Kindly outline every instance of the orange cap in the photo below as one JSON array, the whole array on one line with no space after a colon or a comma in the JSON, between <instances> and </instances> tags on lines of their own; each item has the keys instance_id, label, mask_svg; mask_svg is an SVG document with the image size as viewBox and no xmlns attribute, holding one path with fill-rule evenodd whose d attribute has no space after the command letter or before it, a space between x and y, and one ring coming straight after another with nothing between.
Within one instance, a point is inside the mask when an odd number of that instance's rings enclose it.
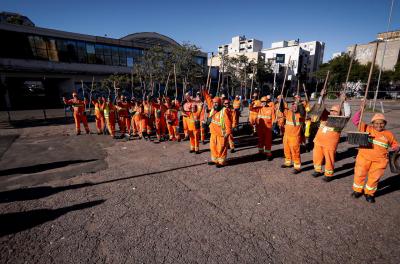
<instances>
[{"instance_id":1,"label":"orange cap","mask_svg":"<svg viewBox=\"0 0 400 264\"><path fill-rule=\"evenodd\" d=\"M266 96L263 96L260 101L262 102L266 102L270 99Z\"/></svg>"},{"instance_id":2,"label":"orange cap","mask_svg":"<svg viewBox=\"0 0 400 264\"><path fill-rule=\"evenodd\" d=\"M383 114L379 113L376 114L372 117L371 122L372 123L377 120L382 120L386 122L385 116Z\"/></svg>"},{"instance_id":3,"label":"orange cap","mask_svg":"<svg viewBox=\"0 0 400 264\"><path fill-rule=\"evenodd\" d=\"M230 100L226 99L222 102L225 104L225 103L229 103L229 101Z\"/></svg>"},{"instance_id":4,"label":"orange cap","mask_svg":"<svg viewBox=\"0 0 400 264\"><path fill-rule=\"evenodd\" d=\"M216 97L213 98L213 102L216 103L221 104L222 103L221 98L220 98L216 96Z\"/></svg>"}]
</instances>

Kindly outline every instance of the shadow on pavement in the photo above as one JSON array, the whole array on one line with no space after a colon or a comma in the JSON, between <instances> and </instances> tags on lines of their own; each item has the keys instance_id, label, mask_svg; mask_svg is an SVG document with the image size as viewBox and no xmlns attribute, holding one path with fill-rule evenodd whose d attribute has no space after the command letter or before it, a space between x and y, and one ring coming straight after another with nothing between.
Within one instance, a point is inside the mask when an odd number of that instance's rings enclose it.
<instances>
[{"instance_id":1,"label":"shadow on pavement","mask_svg":"<svg viewBox=\"0 0 400 264\"><path fill-rule=\"evenodd\" d=\"M8 129L22 128L37 127L41 126L58 125L63 125L70 124L74 123L74 119L71 117L66 117L68 118L62 117L56 117L56 118L38 119L29 119L13 120L9 122L3 122L1 123L6 123L9 125ZM93 121L93 117L88 118L89 122Z\"/></svg>"},{"instance_id":2,"label":"shadow on pavement","mask_svg":"<svg viewBox=\"0 0 400 264\"><path fill-rule=\"evenodd\" d=\"M385 195L395 191L400 190L400 175L394 175L396 176L392 176L383 180L378 183L378 190L375 195L376 197Z\"/></svg>"},{"instance_id":3,"label":"shadow on pavement","mask_svg":"<svg viewBox=\"0 0 400 264\"><path fill-rule=\"evenodd\" d=\"M259 153L254 153L256 154L252 154L238 157L228 159L227 164L227 166L234 166L236 165L243 164L251 162L255 162L259 161L266 160L266 156L262 155L257 154Z\"/></svg>"},{"instance_id":4,"label":"shadow on pavement","mask_svg":"<svg viewBox=\"0 0 400 264\"><path fill-rule=\"evenodd\" d=\"M346 150L347 151L340 152L336 154L336 161L338 161L348 158L355 157L357 155L357 151L358 151L356 147L351 147Z\"/></svg>"},{"instance_id":5,"label":"shadow on pavement","mask_svg":"<svg viewBox=\"0 0 400 264\"><path fill-rule=\"evenodd\" d=\"M48 170L53 169L64 167L73 164L81 163L85 163L99 160L97 159L90 159L88 160L74 160L60 161L49 163L44 164L40 164L24 167L20 167L9 169L4 170L0 170L0 176L3 176L15 174L27 174L40 172Z\"/></svg>"},{"instance_id":6,"label":"shadow on pavement","mask_svg":"<svg viewBox=\"0 0 400 264\"><path fill-rule=\"evenodd\" d=\"M69 212L86 209L91 207L96 206L105 202L105 200L98 200L96 201L87 202L66 207L55 209L40 209L23 212L9 213L0 215L0 236L3 236L16 233L22 231L29 229L42 224L46 222L54 220L63 215Z\"/></svg>"},{"instance_id":7,"label":"shadow on pavement","mask_svg":"<svg viewBox=\"0 0 400 264\"><path fill-rule=\"evenodd\" d=\"M5 203L18 201L22 201L38 199L53 195L53 194L64 191L82 188L95 185L92 183L85 183L79 184L58 187L44 186L28 188L24 188L13 190L8 191L0 192L0 203Z\"/></svg>"}]
</instances>

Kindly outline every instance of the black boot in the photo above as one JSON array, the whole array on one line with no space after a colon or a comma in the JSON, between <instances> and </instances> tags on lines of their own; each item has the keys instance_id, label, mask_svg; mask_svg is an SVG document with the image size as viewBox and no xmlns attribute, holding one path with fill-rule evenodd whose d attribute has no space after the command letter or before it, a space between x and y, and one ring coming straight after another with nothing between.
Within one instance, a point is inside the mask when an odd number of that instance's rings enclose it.
<instances>
[{"instance_id":1,"label":"black boot","mask_svg":"<svg viewBox=\"0 0 400 264\"><path fill-rule=\"evenodd\" d=\"M329 182L333 180L333 177L329 177L325 176L321 179L324 180L322 181Z\"/></svg>"},{"instance_id":2,"label":"black boot","mask_svg":"<svg viewBox=\"0 0 400 264\"><path fill-rule=\"evenodd\" d=\"M293 174L297 174L301 173L301 169L294 169Z\"/></svg>"},{"instance_id":3,"label":"black boot","mask_svg":"<svg viewBox=\"0 0 400 264\"><path fill-rule=\"evenodd\" d=\"M370 203L375 203L375 200L374 196L368 195L366 193L365 197L366 201Z\"/></svg>"},{"instance_id":4,"label":"black boot","mask_svg":"<svg viewBox=\"0 0 400 264\"><path fill-rule=\"evenodd\" d=\"M314 171L311 175L314 177L319 177L323 175L323 173L321 172Z\"/></svg>"},{"instance_id":5,"label":"black boot","mask_svg":"<svg viewBox=\"0 0 400 264\"><path fill-rule=\"evenodd\" d=\"M206 164L211 165L215 165L215 162L211 161L210 161Z\"/></svg>"},{"instance_id":6,"label":"black boot","mask_svg":"<svg viewBox=\"0 0 400 264\"><path fill-rule=\"evenodd\" d=\"M362 193L360 192L353 191L351 195L353 198L358 198L362 196Z\"/></svg>"},{"instance_id":7,"label":"black boot","mask_svg":"<svg viewBox=\"0 0 400 264\"><path fill-rule=\"evenodd\" d=\"M293 166L291 165L287 165L283 164L282 166L281 164L281 168L289 168Z\"/></svg>"},{"instance_id":8,"label":"black boot","mask_svg":"<svg viewBox=\"0 0 400 264\"><path fill-rule=\"evenodd\" d=\"M230 152L231 153L235 153L235 149L231 149Z\"/></svg>"},{"instance_id":9,"label":"black boot","mask_svg":"<svg viewBox=\"0 0 400 264\"><path fill-rule=\"evenodd\" d=\"M274 160L273 159L273 156L271 155L269 156L267 156L267 160L270 161Z\"/></svg>"}]
</instances>

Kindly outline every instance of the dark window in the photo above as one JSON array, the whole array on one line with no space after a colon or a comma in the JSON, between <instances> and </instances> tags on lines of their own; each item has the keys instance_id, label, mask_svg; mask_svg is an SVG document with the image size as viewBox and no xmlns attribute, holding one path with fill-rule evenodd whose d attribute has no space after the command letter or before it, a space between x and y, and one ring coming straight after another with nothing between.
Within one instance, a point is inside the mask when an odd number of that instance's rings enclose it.
<instances>
[{"instance_id":1,"label":"dark window","mask_svg":"<svg viewBox=\"0 0 400 264\"><path fill-rule=\"evenodd\" d=\"M119 66L120 62L119 61L119 56L112 56L112 65L117 66Z\"/></svg>"},{"instance_id":2,"label":"dark window","mask_svg":"<svg viewBox=\"0 0 400 264\"><path fill-rule=\"evenodd\" d=\"M104 60L106 65L112 65L112 61L111 56L108 56L104 55Z\"/></svg>"},{"instance_id":3,"label":"dark window","mask_svg":"<svg viewBox=\"0 0 400 264\"><path fill-rule=\"evenodd\" d=\"M103 47L104 49L103 45L97 44L95 46L95 51L96 55L103 55Z\"/></svg>"},{"instance_id":4,"label":"dark window","mask_svg":"<svg viewBox=\"0 0 400 264\"><path fill-rule=\"evenodd\" d=\"M67 50L67 54L69 62L77 62L78 60L78 56L77 51L76 42L71 40L67 40L66 43Z\"/></svg>"},{"instance_id":5,"label":"dark window","mask_svg":"<svg viewBox=\"0 0 400 264\"><path fill-rule=\"evenodd\" d=\"M107 45L104 45L103 48L104 55L111 55L111 47Z\"/></svg>"},{"instance_id":6,"label":"dark window","mask_svg":"<svg viewBox=\"0 0 400 264\"><path fill-rule=\"evenodd\" d=\"M104 64L104 55L96 54L96 64Z\"/></svg>"},{"instance_id":7,"label":"dark window","mask_svg":"<svg viewBox=\"0 0 400 264\"><path fill-rule=\"evenodd\" d=\"M133 57L127 57L127 66L129 67L133 67L134 60Z\"/></svg>"},{"instance_id":8,"label":"dark window","mask_svg":"<svg viewBox=\"0 0 400 264\"><path fill-rule=\"evenodd\" d=\"M120 57L120 61L119 65L122 66L126 67L127 65L127 58L125 57Z\"/></svg>"}]
</instances>

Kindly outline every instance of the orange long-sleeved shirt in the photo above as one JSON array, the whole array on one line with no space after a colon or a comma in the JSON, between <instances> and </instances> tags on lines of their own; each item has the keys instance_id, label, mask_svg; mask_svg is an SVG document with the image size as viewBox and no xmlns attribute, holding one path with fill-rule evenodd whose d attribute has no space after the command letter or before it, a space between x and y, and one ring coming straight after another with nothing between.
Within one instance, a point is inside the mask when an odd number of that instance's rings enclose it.
<instances>
[{"instance_id":1,"label":"orange long-sleeved shirt","mask_svg":"<svg viewBox=\"0 0 400 264\"><path fill-rule=\"evenodd\" d=\"M265 107L253 107L251 104L250 107L250 111L256 112L257 114L257 119L256 124L259 126L266 126L264 127L272 128L272 123L274 122L276 118L275 111L274 107L267 106Z\"/></svg>"},{"instance_id":2,"label":"orange long-sleeved shirt","mask_svg":"<svg viewBox=\"0 0 400 264\"><path fill-rule=\"evenodd\" d=\"M74 112L81 113L83 113L85 109L85 104L89 103L88 102L85 98L85 100L74 99L70 99L68 100L64 100L64 103L68 105L72 105Z\"/></svg>"},{"instance_id":3,"label":"orange long-sleeved shirt","mask_svg":"<svg viewBox=\"0 0 400 264\"><path fill-rule=\"evenodd\" d=\"M294 113L294 119L293 116L293 111L288 109L284 111L284 116L286 121L285 124L285 135L292 137L299 137L299 139L302 135L302 126L305 122L304 117L301 116L300 113Z\"/></svg>"},{"instance_id":4,"label":"orange long-sleeved shirt","mask_svg":"<svg viewBox=\"0 0 400 264\"><path fill-rule=\"evenodd\" d=\"M231 134L232 124L231 116L229 112L226 108L222 108L219 112L217 112L213 110L211 111L210 116L212 120L209 126L210 130L210 133L219 136L225 136Z\"/></svg>"}]
</instances>

